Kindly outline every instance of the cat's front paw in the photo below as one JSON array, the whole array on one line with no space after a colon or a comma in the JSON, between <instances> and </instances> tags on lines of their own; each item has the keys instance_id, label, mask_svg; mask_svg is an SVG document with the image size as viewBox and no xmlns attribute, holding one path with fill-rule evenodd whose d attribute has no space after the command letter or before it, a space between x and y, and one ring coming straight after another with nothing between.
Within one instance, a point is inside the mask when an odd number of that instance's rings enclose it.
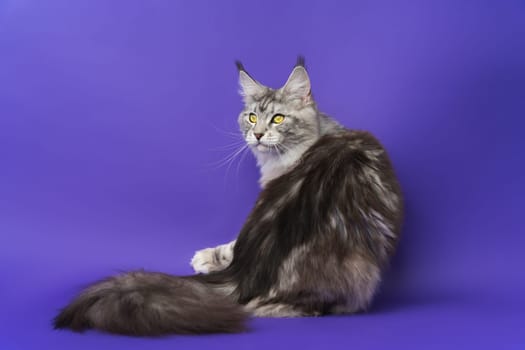
<instances>
[{"instance_id":1,"label":"cat's front paw","mask_svg":"<svg viewBox=\"0 0 525 350\"><path fill-rule=\"evenodd\" d=\"M195 272L200 273L206 274L217 269L214 268L214 260L215 248L206 248L196 252L191 261L190 264L193 268Z\"/></svg>"}]
</instances>

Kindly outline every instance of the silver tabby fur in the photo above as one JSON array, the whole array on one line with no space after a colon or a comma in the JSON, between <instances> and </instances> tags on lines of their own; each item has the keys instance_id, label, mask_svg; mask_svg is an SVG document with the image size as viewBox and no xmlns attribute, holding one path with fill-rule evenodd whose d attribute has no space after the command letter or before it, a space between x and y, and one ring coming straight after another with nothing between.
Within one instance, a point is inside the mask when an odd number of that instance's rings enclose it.
<instances>
[{"instance_id":1,"label":"silver tabby fur","mask_svg":"<svg viewBox=\"0 0 525 350\"><path fill-rule=\"evenodd\" d=\"M319 112L311 94L309 78L301 57L284 86L278 90L265 87L252 78L238 62L240 84L245 106L238 119L241 131L254 154L261 172L260 182L262 191L236 241L197 252L191 263L200 274L182 277L139 271L108 278L87 288L54 319L55 328L70 328L77 331L92 328L114 333L148 336L176 333L238 332L243 330L247 316L288 317L349 313L366 310L379 286L382 274L398 242L402 220L402 199L399 185L386 152L379 142L367 132L346 129L327 116ZM272 123L272 119L277 113L286 117L281 124ZM251 112L257 115L257 122L253 123L247 118Z\"/></svg>"}]
</instances>

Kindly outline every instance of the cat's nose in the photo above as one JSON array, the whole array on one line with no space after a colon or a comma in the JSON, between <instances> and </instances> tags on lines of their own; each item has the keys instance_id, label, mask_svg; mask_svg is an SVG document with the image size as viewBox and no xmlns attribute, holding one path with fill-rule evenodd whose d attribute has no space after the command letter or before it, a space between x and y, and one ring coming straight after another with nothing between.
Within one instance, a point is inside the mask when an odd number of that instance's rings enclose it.
<instances>
[{"instance_id":1,"label":"cat's nose","mask_svg":"<svg viewBox=\"0 0 525 350\"><path fill-rule=\"evenodd\" d=\"M264 134L265 133L254 133L255 138L258 140L260 140Z\"/></svg>"}]
</instances>

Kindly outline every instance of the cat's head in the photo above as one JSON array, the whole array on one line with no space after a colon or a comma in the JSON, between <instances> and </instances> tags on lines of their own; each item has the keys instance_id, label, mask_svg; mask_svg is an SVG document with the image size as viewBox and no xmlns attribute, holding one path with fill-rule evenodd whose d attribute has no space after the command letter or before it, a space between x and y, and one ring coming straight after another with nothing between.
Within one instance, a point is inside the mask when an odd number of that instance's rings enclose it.
<instances>
[{"instance_id":1,"label":"cat's head","mask_svg":"<svg viewBox=\"0 0 525 350\"><path fill-rule=\"evenodd\" d=\"M264 86L250 76L241 63L237 62L239 73L240 93L244 101L244 108L240 114L238 120L241 132L246 142L256 155L269 155L274 154L278 156L312 144L319 136L319 127L318 113L311 92L310 80L304 65L304 60L300 57L283 87L275 89Z\"/></svg>"}]
</instances>

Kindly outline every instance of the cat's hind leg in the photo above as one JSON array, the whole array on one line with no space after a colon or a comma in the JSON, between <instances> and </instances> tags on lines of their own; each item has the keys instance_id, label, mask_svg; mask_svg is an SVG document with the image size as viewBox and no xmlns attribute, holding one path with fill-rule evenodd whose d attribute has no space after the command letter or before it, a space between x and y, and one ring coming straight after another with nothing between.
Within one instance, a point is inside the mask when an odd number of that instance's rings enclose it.
<instances>
[{"instance_id":1,"label":"cat's hind leg","mask_svg":"<svg viewBox=\"0 0 525 350\"><path fill-rule=\"evenodd\" d=\"M212 248L208 248L197 251L194 255L190 263L190 264L197 273L202 273L206 274L215 271L219 271L224 269L229 266L233 258L233 248L235 244L235 240L231 242Z\"/></svg>"},{"instance_id":2,"label":"cat's hind leg","mask_svg":"<svg viewBox=\"0 0 525 350\"><path fill-rule=\"evenodd\" d=\"M264 301L259 298L255 298L247 304L246 303L245 309L250 312L253 316L258 317L281 318L301 317L308 316L316 316L316 313L309 313L302 310L293 305L282 302L278 302Z\"/></svg>"}]
</instances>

